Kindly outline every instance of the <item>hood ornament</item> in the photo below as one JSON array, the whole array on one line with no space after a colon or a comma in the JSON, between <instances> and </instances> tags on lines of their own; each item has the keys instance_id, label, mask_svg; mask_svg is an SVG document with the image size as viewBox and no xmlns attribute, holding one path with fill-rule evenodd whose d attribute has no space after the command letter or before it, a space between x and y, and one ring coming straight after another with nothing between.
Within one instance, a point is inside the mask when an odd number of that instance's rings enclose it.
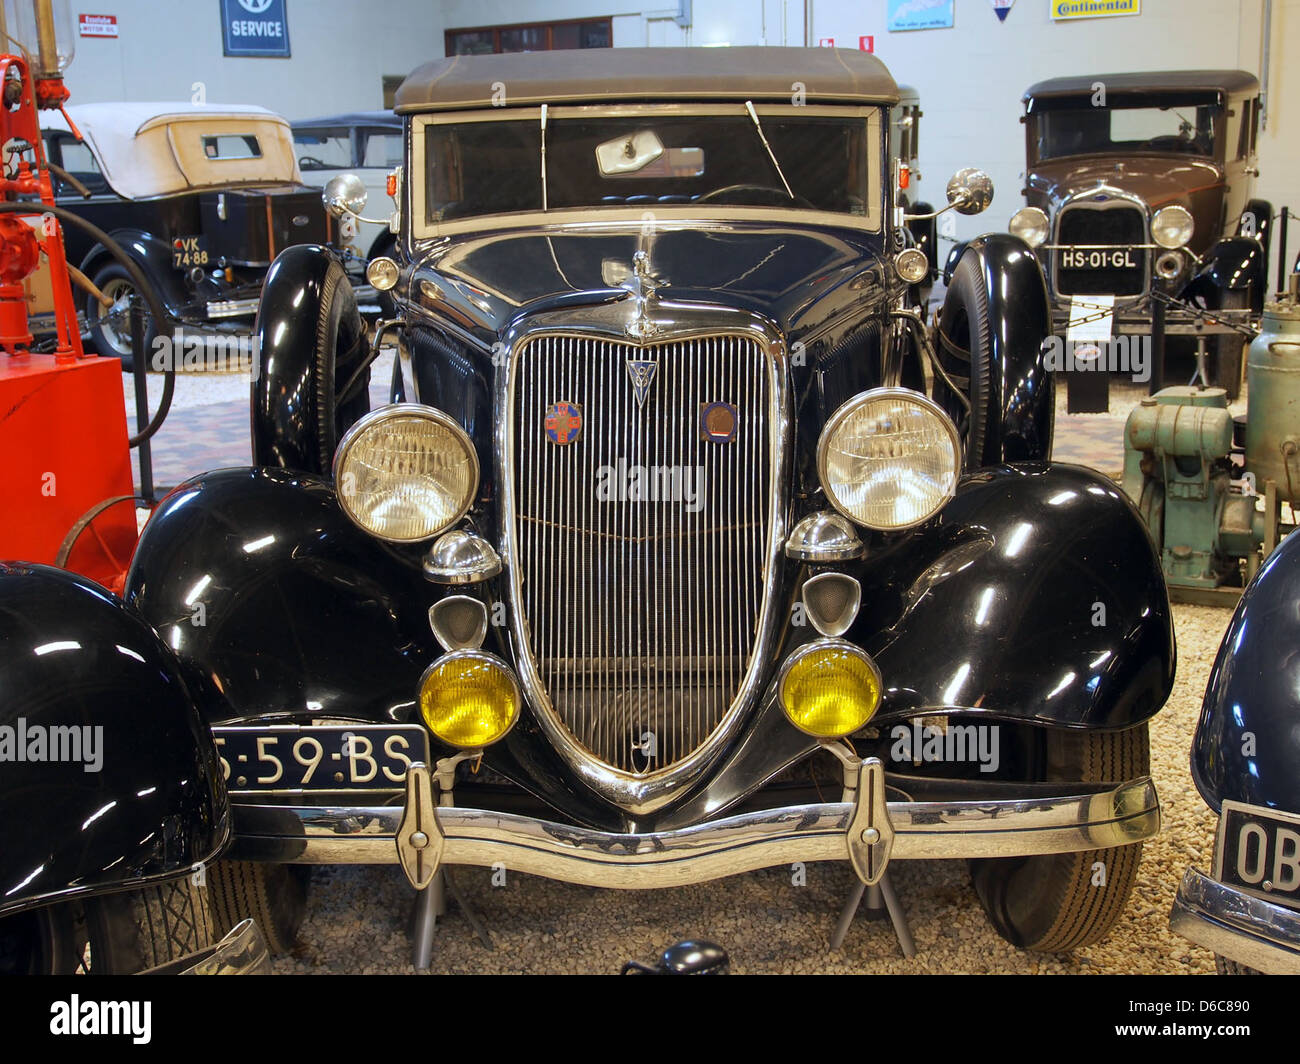
<instances>
[{"instance_id":1,"label":"hood ornament","mask_svg":"<svg viewBox=\"0 0 1300 1064\"><path fill-rule=\"evenodd\" d=\"M652 337L659 331L659 326L650 318L650 304L657 296L657 290L663 283L651 275L649 255L646 250L637 250L633 257L633 271L622 286L630 293L633 303L633 314L625 329L628 336L643 342ZM644 393L638 390L638 401L643 402ZM648 378L644 387L650 386Z\"/></svg>"}]
</instances>

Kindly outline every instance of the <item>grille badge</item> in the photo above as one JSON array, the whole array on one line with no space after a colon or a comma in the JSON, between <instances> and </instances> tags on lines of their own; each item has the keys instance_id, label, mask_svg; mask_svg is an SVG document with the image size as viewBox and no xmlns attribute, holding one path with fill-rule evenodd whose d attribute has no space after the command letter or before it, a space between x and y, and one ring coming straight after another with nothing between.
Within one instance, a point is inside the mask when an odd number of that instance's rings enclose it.
<instances>
[{"instance_id":1,"label":"grille badge","mask_svg":"<svg viewBox=\"0 0 1300 1064\"><path fill-rule=\"evenodd\" d=\"M644 407L645 401L657 371L657 363L650 360L644 360L626 359L628 375L633 387L635 398L639 409Z\"/></svg>"},{"instance_id":2,"label":"grille badge","mask_svg":"<svg viewBox=\"0 0 1300 1064\"><path fill-rule=\"evenodd\" d=\"M701 438L706 441L719 444L733 442L736 436L738 425L738 410L735 405L724 402L714 402L701 405L700 426Z\"/></svg>"},{"instance_id":3,"label":"grille badge","mask_svg":"<svg viewBox=\"0 0 1300 1064\"><path fill-rule=\"evenodd\" d=\"M545 428L546 434L551 443L561 446L571 444L580 437L582 426L582 417L581 408L575 404L561 401L548 405L545 416Z\"/></svg>"}]
</instances>

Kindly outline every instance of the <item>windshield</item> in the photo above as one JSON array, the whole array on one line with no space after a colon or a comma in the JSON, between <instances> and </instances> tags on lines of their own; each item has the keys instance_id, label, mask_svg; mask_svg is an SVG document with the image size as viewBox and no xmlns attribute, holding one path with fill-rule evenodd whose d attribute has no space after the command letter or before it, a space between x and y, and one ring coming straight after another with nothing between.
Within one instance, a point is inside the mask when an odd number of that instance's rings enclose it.
<instances>
[{"instance_id":1,"label":"windshield","mask_svg":"<svg viewBox=\"0 0 1300 1064\"><path fill-rule=\"evenodd\" d=\"M1127 106L1120 104L1094 107L1085 99L1070 106L1058 107L1054 105L1031 116L1032 142L1038 160L1085 154L1119 154L1168 153L1215 157L1217 143L1222 134L1223 110L1221 106L1202 102L1172 100L1149 106Z\"/></svg>"},{"instance_id":2,"label":"windshield","mask_svg":"<svg viewBox=\"0 0 1300 1064\"><path fill-rule=\"evenodd\" d=\"M842 116L759 114L770 153L751 117L742 110L733 115L645 114L549 118L546 131L546 205L548 209L679 204L790 207L864 217L871 215L871 199L882 191L872 187L878 153L866 116L858 112ZM428 123L424 132L427 223L542 209L540 120L533 118Z\"/></svg>"}]
</instances>

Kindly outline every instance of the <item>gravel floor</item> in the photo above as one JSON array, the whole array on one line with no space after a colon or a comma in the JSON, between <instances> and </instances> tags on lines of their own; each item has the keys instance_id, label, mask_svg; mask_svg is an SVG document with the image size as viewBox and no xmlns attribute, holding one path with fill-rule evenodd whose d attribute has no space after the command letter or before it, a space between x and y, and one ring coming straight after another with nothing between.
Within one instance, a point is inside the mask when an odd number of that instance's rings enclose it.
<instances>
[{"instance_id":1,"label":"gravel floor","mask_svg":"<svg viewBox=\"0 0 1300 1064\"><path fill-rule=\"evenodd\" d=\"M827 943L837 912L852 884L846 864L809 864L806 886L792 886L790 869L770 869L690 888L635 892L599 891L511 873L503 886L493 886L488 869L459 868L453 878L491 932L495 950L485 950L455 905L438 930L432 971L443 973L609 973L630 957L649 961L665 946L683 937L707 937L727 947L737 973L1214 973L1213 956L1169 932L1166 921L1177 884L1188 864L1208 865L1215 821L1194 790L1187 772L1188 751L1208 674L1230 614L1229 610L1177 605L1178 675L1173 695L1152 726L1152 762L1165 816L1162 835L1146 846L1139 879L1122 922L1106 942L1065 955L1036 955L1013 949L992 931L969 884L964 862L898 862L892 875L911 922L918 952L914 961L903 960L887 923L857 918L841 951L832 953ZM295 953L275 962L279 973L410 973L407 925L412 893L398 868L323 867L314 871L308 914Z\"/></svg>"}]
</instances>

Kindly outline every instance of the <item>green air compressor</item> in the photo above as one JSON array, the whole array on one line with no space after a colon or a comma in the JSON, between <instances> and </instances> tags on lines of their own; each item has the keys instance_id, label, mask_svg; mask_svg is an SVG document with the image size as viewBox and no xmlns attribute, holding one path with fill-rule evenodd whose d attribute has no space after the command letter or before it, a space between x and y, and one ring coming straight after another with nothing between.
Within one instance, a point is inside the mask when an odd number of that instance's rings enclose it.
<instances>
[{"instance_id":1,"label":"green air compressor","mask_svg":"<svg viewBox=\"0 0 1300 1064\"><path fill-rule=\"evenodd\" d=\"M1159 553L1172 600L1215 604L1236 597L1283 535L1295 526L1282 521L1281 503L1300 503L1300 303L1293 297L1265 305L1260 332L1248 350L1248 408L1243 441L1230 413L1224 388L1169 387L1144 400L1132 411L1126 424L1123 488L1141 511Z\"/></svg>"}]
</instances>

